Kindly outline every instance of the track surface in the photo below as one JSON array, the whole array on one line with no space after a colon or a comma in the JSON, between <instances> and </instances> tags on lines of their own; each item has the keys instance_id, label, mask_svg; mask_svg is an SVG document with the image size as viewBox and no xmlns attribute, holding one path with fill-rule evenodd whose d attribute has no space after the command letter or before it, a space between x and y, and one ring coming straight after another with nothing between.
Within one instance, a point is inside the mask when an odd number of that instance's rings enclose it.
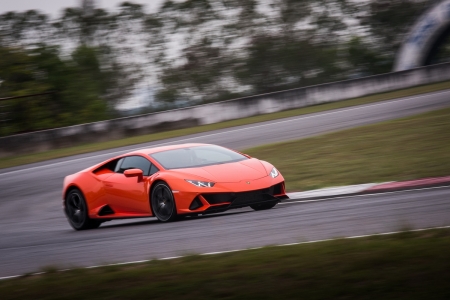
<instances>
[{"instance_id":1,"label":"track surface","mask_svg":"<svg viewBox=\"0 0 450 300\"><path fill-rule=\"evenodd\" d=\"M159 223L154 219L136 220L132 223L105 226L95 230L80 232L71 231L60 219L48 229L35 228L17 232L10 230L3 232L0 244L0 276L16 275L38 270L44 265L53 265L61 268L77 266L89 266L107 263L169 257L197 253L232 250L270 245L384 232L409 228L419 228L450 225L450 187L418 191L410 191L398 193L369 195L305 203L287 203L279 204L272 210L255 212L249 209L242 209L221 214L195 218L172 223Z\"/></svg>"},{"instance_id":2,"label":"track surface","mask_svg":"<svg viewBox=\"0 0 450 300\"><path fill-rule=\"evenodd\" d=\"M161 224L152 219L104 223L100 229L86 232L74 232L67 223L61 209L61 189L63 177L113 156L138 148L164 144L191 142L213 143L237 149L310 136L392 119L450 106L450 90L435 93L279 120L226 129L128 147L81 155L24 166L0 170L0 277L36 271L42 266L55 265L60 267L93 265L110 262L116 262L172 256L181 254L220 251L307 240L373 233L394 230L407 226L414 228L450 225L450 188L445 188L339 199L329 201L298 204L283 204L270 211L256 212L245 209L169 224Z\"/></svg>"}]
</instances>

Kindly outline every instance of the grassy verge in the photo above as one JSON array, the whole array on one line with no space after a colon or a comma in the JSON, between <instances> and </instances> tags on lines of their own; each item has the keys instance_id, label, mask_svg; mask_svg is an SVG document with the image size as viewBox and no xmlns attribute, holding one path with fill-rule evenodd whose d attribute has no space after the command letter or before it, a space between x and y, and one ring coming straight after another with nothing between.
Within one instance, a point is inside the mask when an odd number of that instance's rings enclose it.
<instances>
[{"instance_id":1,"label":"grassy verge","mask_svg":"<svg viewBox=\"0 0 450 300\"><path fill-rule=\"evenodd\" d=\"M436 176L445 176L450 174L450 109L444 109L415 116L338 132L300 140L263 146L243 151L249 155L272 162L281 172L285 178L288 190L308 190L322 187L358 184L363 183L408 180Z\"/></svg>"},{"instance_id":2,"label":"grassy verge","mask_svg":"<svg viewBox=\"0 0 450 300\"><path fill-rule=\"evenodd\" d=\"M450 230L428 230L420 233L407 232L394 235L348 240L344 240L280 247L269 247L261 249L210 256L192 256L166 261L157 261L136 265L107 267L95 269L80 269L61 273L55 272L38 276L26 277L0 282L0 293L3 300L12 299L179 299L450 299Z\"/></svg>"},{"instance_id":3,"label":"grassy verge","mask_svg":"<svg viewBox=\"0 0 450 300\"><path fill-rule=\"evenodd\" d=\"M137 144L158 140L177 137L197 133L243 125L307 114L329 110L371 103L435 91L442 90L450 88L450 81L445 82L396 91L343 101L335 102L274 113L239 119L213 124L177 130L139 136L105 142L85 144L79 146L54 150L26 155L20 155L0 158L0 168L5 168L57 158L96 151Z\"/></svg>"}]
</instances>

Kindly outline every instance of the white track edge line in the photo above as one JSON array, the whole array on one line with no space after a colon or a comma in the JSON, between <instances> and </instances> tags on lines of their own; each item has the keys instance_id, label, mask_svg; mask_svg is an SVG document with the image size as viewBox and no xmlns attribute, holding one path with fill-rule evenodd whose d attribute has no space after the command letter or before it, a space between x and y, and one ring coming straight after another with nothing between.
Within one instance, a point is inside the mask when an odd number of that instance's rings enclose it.
<instances>
[{"instance_id":1,"label":"white track edge line","mask_svg":"<svg viewBox=\"0 0 450 300\"><path fill-rule=\"evenodd\" d=\"M408 230L404 231L396 231L363 235L359 235L339 238L326 239L298 242L275 245L273 246L277 247L281 247L297 245L325 242L337 240L348 239L355 239L368 237L390 235L402 233L407 232L418 232L437 229L446 229L450 228L450 225L446 226L442 226L425 228ZM188 257L186 256L174 256L172 257L161 258L157 259L141 260L125 262L90 266L86 267L82 267L82 269L89 269L112 266L125 265L133 264L142 263L153 261L169 260L174 259ZM264 247L254 247L252 248L243 249L227 250L223 251L211 252L199 254L203 256L210 255L224 254L229 253L247 251L256 250ZM0 280L4 280L22 277L23 275L14 275L10 276L0 277ZM30 274L30 276L45 274L47 272L39 272ZM62 269L57 272L63 272L73 270L71 269Z\"/></svg>"},{"instance_id":2,"label":"white track edge line","mask_svg":"<svg viewBox=\"0 0 450 300\"><path fill-rule=\"evenodd\" d=\"M334 196L325 197L321 197L317 199L290 201L282 202L278 203L278 205L282 204L284 205L288 204L303 203L314 202L329 201L339 199L344 199L360 197L367 196L374 196L379 195L394 194L413 191L429 190L436 189L442 189L449 188L450 186L448 185L443 185L445 186L426 187L422 188L410 189L405 189L396 191L376 192L371 193L369 192L361 194L353 195L344 195L333 197Z\"/></svg>"},{"instance_id":3,"label":"white track edge line","mask_svg":"<svg viewBox=\"0 0 450 300\"><path fill-rule=\"evenodd\" d=\"M317 117L319 116L316 114L311 116L303 115L292 119L274 122L258 125L242 128L211 134L203 135L195 137L168 142L149 146L136 148L128 150L115 151L97 155L75 159L49 164L2 173L0 173L0 177L4 175L16 173L43 168L44 167L50 167L63 164L75 162L98 157L107 156L135 151L143 149L157 147L178 142L183 142L188 141L194 139L208 137L222 134L226 134L239 131L251 129L289 122L296 121L300 119L307 119ZM391 100L381 101L379 103L375 103L367 105L360 105L346 109L339 109L332 111L320 114L322 116L360 109L365 108L378 106L383 105L387 103L392 103L406 101L416 98L421 98L426 96L430 96L430 94L422 94L424 95L411 96L404 98ZM447 90L431 94L436 95L450 92Z\"/></svg>"}]
</instances>

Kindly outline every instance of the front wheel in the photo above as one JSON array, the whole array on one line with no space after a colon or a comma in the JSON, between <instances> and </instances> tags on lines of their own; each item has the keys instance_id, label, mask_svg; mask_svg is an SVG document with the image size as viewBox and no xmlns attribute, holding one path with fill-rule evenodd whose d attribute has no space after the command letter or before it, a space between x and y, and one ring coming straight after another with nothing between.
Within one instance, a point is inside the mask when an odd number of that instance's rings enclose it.
<instances>
[{"instance_id":1,"label":"front wheel","mask_svg":"<svg viewBox=\"0 0 450 300\"><path fill-rule=\"evenodd\" d=\"M172 191L166 183L161 182L156 184L152 191L151 198L151 204L153 212L159 221L164 222L174 221L177 217L176 207L175 200L173 196Z\"/></svg>"},{"instance_id":2,"label":"front wheel","mask_svg":"<svg viewBox=\"0 0 450 300\"><path fill-rule=\"evenodd\" d=\"M67 194L65 201L65 213L70 225L76 230L81 230L98 228L102 222L98 220L89 219L87 206L83 195L81 191L77 189L74 189Z\"/></svg>"},{"instance_id":3,"label":"front wheel","mask_svg":"<svg viewBox=\"0 0 450 300\"><path fill-rule=\"evenodd\" d=\"M256 211L263 210L265 210L273 208L277 203L278 202L270 202L272 203L257 204L249 206Z\"/></svg>"}]
</instances>

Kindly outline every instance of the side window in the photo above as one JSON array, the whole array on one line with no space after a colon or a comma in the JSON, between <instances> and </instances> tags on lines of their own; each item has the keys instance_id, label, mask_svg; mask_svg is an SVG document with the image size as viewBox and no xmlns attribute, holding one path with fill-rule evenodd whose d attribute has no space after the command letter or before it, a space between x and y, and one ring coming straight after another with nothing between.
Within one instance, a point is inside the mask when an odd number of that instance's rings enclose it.
<instances>
[{"instance_id":1,"label":"side window","mask_svg":"<svg viewBox=\"0 0 450 300\"><path fill-rule=\"evenodd\" d=\"M121 158L117 163L114 170L115 173L119 173L120 171L120 167L124 159L125 158ZM121 173L123 173L122 171Z\"/></svg>"},{"instance_id":2,"label":"side window","mask_svg":"<svg viewBox=\"0 0 450 300\"><path fill-rule=\"evenodd\" d=\"M115 159L99 167L93 171L93 173L98 174L102 174L114 172L117 172L118 166L119 165L118 162L124 159Z\"/></svg>"},{"instance_id":3,"label":"side window","mask_svg":"<svg viewBox=\"0 0 450 300\"><path fill-rule=\"evenodd\" d=\"M152 164L151 167L149 176L150 175L152 175L158 172L159 170L156 166Z\"/></svg>"},{"instance_id":4,"label":"side window","mask_svg":"<svg viewBox=\"0 0 450 300\"><path fill-rule=\"evenodd\" d=\"M143 171L143 175L148 176L150 171L151 163L151 162L143 157L139 156L127 156L129 157L122 158L118 163L116 168L116 172L119 173L123 173L125 170L130 169L139 169Z\"/></svg>"}]
</instances>

